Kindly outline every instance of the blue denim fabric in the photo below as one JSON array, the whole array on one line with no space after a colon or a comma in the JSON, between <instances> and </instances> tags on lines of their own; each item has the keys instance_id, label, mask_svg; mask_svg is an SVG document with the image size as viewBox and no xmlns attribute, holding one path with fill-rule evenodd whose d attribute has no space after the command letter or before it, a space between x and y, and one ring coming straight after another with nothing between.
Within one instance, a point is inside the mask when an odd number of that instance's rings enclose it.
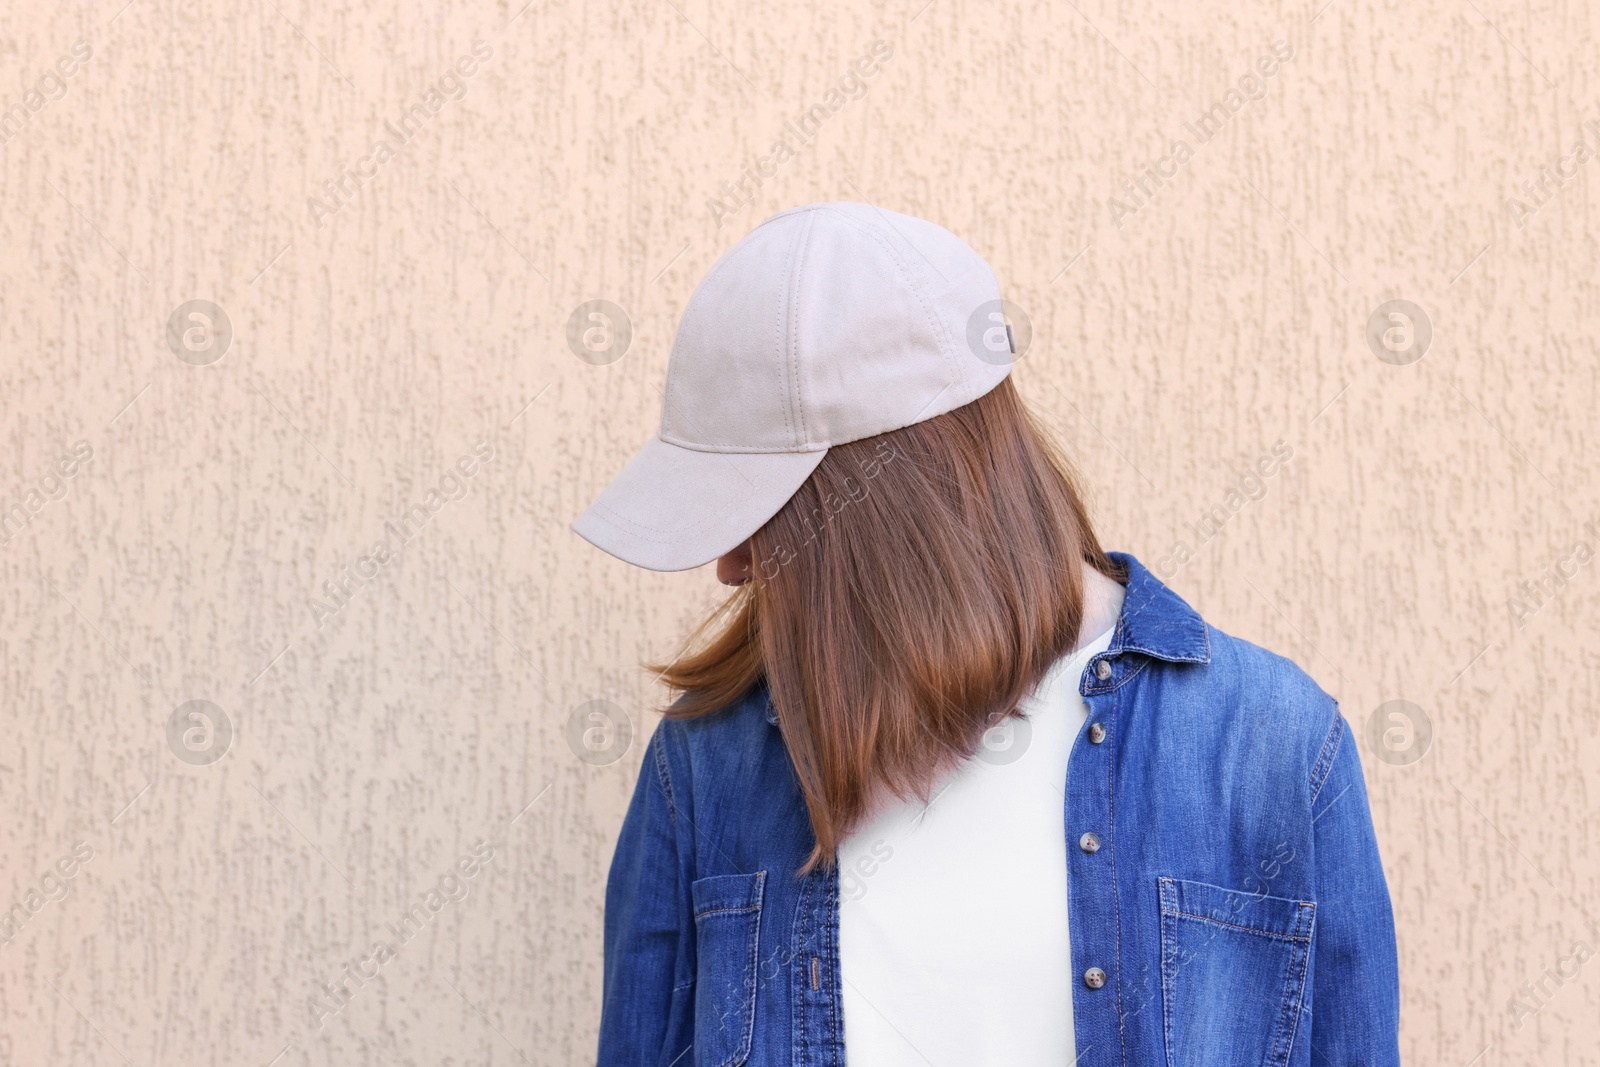
<instances>
[{"instance_id":1,"label":"blue denim fabric","mask_svg":"<svg viewBox=\"0 0 1600 1067\"><path fill-rule=\"evenodd\" d=\"M1398 1065L1398 978L1392 912L1372 827L1354 734L1333 701L1291 662L1216 630L1130 556L1113 554L1128 570L1126 600L1109 648L1089 662L1080 685L1091 714L1074 744L1065 790L1063 831L1070 843L1092 830L1102 841L1098 852L1068 848L1071 953L1074 972L1104 971L1103 985L1075 984L1073 1007L1078 1067L1285 1065ZM599 1064L698 1067L844 1064L838 936L839 875L833 868L795 875L813 843L805 806L767 695L759 688L723 711L695 721L664 721L650 741L614 857L606 894ZM1089 736L1094 723L1106 730L1098 745Z\"/></svg>"}]
</instances>

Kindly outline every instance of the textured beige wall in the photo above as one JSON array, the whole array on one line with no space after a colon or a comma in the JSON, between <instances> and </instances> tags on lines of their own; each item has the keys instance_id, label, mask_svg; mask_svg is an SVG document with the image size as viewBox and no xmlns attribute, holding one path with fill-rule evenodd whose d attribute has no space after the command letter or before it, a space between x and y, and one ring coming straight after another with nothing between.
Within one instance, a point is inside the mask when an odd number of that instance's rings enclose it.
<instances>
[{"instance_id":1,"label":"textured beige wall","mask_svg":"<svg viewBox=\"0 0 1600 1067\"><path fill-rule=\"evenodd\" d=\"M590 550L565 525L653 429L672 327L697 279L739 235L775 209L821 199L864 199L942 222L988 256L1035 331L1017 379L1078 459L1108 545L1135 551L1221 627L1295 657L1362 728L1385 701L1413 701L1433 732L1362 750L1400 927L1404 1049L1411 1063L1600 1063L1597 821L1596 624L1600 548L1595 419L1600 260L1600 14L1586 4L1337 0L1278 5L920 1L882 7L665 3L100 0L8 5L0 15L0 143L0 508L21 507L1 534L0 908L17 908L0 951L0 1064L582 1064L591 1054L598 1007L601 893L611 845L661 693L636 664L665 654L719 592L709 573L643 574ZM878 42L893 48L873 78L747 198L722 191ZM318 1028L308 1003L420 900L428 921ZM1425 308L1434 332L1420 362L1380 361L1365 334L1375 308L1397 298ZM572 310L600 298L627 309L632 343L609 365L579 360L566 340ZM1293 455L1203 546L1189 528L1280 441ZM569 721L595 699L624 708L634 736L582 761ZM189 300L214 301L232 324L226 352L215 334L168 344L168 318ZM435 504L426 524L383 566L357 563L410 507ZM394 159L371 159L373 142L414 103L427 116ZM1255 99L1224 96L1277 43L1287 53ZM336 612L322 587L357 565L371 574ZM1518 588L1559 566L1571 576L1540 606ZM1204 142L1185 126L1221 100L1228 122ZM189 700L213 702L213 726L169 719ZM371 175L346 198L324 190L348 166ZM1148 163L1170 175L1128 194Z\"/></svg>"}]
</instances>

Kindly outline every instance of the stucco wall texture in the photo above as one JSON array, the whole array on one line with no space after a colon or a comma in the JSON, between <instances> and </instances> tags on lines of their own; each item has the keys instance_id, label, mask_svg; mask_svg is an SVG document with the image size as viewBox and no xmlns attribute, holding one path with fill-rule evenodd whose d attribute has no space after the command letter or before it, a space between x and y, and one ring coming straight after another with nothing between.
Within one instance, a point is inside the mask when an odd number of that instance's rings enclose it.
<instances>
[{"instance_id":1,"label":"stucco wall texture","mask_svg":"<svg viewBox=\"0 0 1600 1067\"><path fill-rule=\"evenodd\" d=\"M1600 1064L1597 653L1596 329L1600 329L1600 11L1587 3L1327 0L1262 5L930 0L884 5L285 0L9 4L0 15L0 437L0 632L5 740L0 756L0 1064L584 1064L594 1057L604 875L642 749L666 694L638 664L667 656L721 593L709 571L647 574L590 549L567 524L655 428L672 330L698 278L740 236L772 211L817 200L858 199L939 221L987 256L1033 338L1014 376L1077 463L1106 544L1137 554L1221 628L1293 657L1336 697L1357 731L1398 920L1406 1059L1435 1064Z\"/></svg>"}]
</instances>

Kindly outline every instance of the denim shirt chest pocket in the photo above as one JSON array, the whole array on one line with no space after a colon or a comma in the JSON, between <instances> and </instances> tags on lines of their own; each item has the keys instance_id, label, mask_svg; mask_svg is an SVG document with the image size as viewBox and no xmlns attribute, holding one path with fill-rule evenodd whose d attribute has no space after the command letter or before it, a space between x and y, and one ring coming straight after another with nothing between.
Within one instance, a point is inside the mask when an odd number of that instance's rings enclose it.
<instances>
[{"instance_id":1,"label":"denim shirt chest pocket","mask_svg":"<svg viewBox=\"0 0 1600 1067\"><path fill-rule=\"evenodd\" d=\"M1280 1067L1288 1062L1302 1010L1315 918L1315 903L1163 877L1159 881L1161 940L1161 971L1167 1067L1209 1067L1220 1064Z\"/></svg>"},{"instance_id":2,"label":"denim shirt chest pocket","mask_svg":"<svg viewBox=\"0 0 1600 1067\"><path fill-rule=\"evenodd\" d=\"M696 978L693 1063L698 1067L737 1067L747 1061L751 1051L755 1013L760 917L766 870L754 873L713 876L694 881L691 886L696 932Z\"/></svg>"}]
</instances>

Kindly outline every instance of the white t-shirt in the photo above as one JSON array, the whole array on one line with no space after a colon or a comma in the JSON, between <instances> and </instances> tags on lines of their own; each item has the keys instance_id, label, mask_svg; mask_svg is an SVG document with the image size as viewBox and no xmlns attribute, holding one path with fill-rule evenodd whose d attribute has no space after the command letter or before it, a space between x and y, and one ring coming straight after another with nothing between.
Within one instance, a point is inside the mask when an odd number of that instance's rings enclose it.
<instances>
[{"instance_id":1,"label":"white t-shirt","mask_svg":"<svg viewBox=\"0 0 1600 1067\"><path fill-rule=\"evenodd\" d=\"M842 843L838 855L840 882L840 949L847 1058L852 1067L1035 1067L1061 1067L1075 1061L1067 885L1064 789L1069 753L1089 713L1078 689L1087 660L1110 645L1109 630L1055 664L1024 706L1025 722L1012 717L988 732L981 750L935 787L931 803L892 801Z\"/></svg>"}]
</instances>

